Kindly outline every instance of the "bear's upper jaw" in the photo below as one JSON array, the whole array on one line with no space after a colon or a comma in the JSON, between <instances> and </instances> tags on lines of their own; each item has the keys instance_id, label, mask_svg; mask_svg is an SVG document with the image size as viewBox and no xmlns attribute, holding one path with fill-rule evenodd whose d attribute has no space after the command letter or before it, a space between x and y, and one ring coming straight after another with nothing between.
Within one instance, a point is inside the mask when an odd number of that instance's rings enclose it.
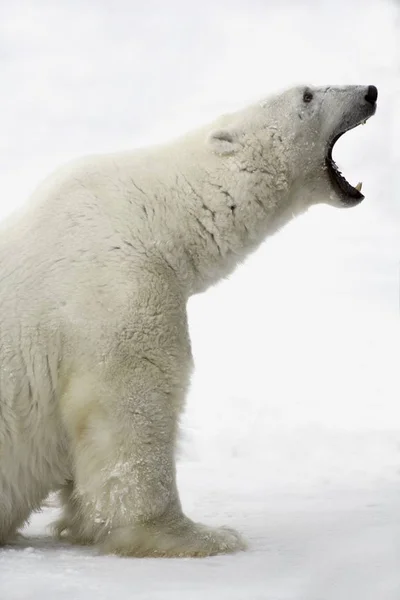
<instances>
[{"instance_id":1,"label":"bear's upper jaw","mask_svg":"<svg viewBox=\"0 0 400 600\"><path fill-rule=\"evenodd\" d=\"M341 199L344 204L349 206L357 204L363 200L364 196L361 192L362 186L361 182L354 186L353 186L347 181L338 168L332 156L333 147L339 138L345 133L361 124L365 124L368 118L369 118L375 113L374 109L373 112L357 122L348 125L346 128L335 135L329 144L325 160L326 167L331 181L334 188L341 198Z\"/></svg>"}]
</instances>

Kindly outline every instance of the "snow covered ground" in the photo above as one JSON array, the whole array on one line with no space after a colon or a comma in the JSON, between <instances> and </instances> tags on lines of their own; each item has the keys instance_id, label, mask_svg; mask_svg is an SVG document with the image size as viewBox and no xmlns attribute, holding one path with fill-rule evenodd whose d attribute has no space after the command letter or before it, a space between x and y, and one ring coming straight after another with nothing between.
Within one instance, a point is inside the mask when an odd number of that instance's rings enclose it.
<instances>
[{"instance_id":1,"label":"snow covered ground","mask_svg":"<svg viewBox=\"0 0 400 600\"><path fill-rule=\"evenodd\" d=\"M163 139L229 109L294 83L374 83L380 90L378 114L365 126L345 135L334 150L336 160L352 183L363 180L366 200L355 210L341 211L318 206L262 246L232 278L188 303L196 370L183 424L179 476L183 504L189 516L213 524L226 524L240 529L249 542L249 551L233 556L196 560L136 560L99 556L93 548L75 548L51 540L46 527L58 511L51 505L33 517L17 544L0 550L0 600L18 600L167 599L270 600L398 600L400 596L400 318L400 195L398 138L400 133L399 3L383 0L314 1L206 0L198 4L181 1L77 0L20 0L0 6L0 62L2 77L0 100L0 214L4 216L24 201L39 180L60 163L82 154L124 148Z\"/></svg>"},{"instance_id":2,"label":"snow covered ground","mask_svg":"<svg viewBox=\"0 0 400 600\"><path fill-rule=\"evenodd\" d=\"M13 600L43 599L78 600L108 600L112 598L130 598L170 600L214 598L220 600L359 600L395 599L399 598L400 578L398 563L400 540L399 504L400 496L398 483L390 483L381 476L332 485L326 483L278 485L269 481L261 460L257 465L263 475L256 474L248 465L224 463L222 472L209 465L185 463L181 469L183 497L186 507L195 518L205 518L210 523L235 525L246 533L250 546L249 551L233 556L194 560L121 559L113 557L97 556L93 549L75 548L51 540L45 533L45 527L56 511L50 508L34 517L25 534L30 537L0 554L1 598ZM343 449L352 449L345 443Z\"/></svg>"}]
</instances>

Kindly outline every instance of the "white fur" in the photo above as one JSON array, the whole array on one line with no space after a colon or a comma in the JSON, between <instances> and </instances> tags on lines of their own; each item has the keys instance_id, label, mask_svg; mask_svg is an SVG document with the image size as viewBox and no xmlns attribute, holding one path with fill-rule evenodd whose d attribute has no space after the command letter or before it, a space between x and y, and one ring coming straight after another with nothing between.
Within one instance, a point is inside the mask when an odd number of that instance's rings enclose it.
<instances>
[{"instance_id":1,"label":"white fur","mask_svg":"<svg viewBox=\"0 0 400 600\"><path fill-rule=\"evenodd\" d=\"M313 103L305 106L300 87L228 116L167 146L84 159L59 171L40 186L25 213L5 224L0 239L0 542L6 543L52 490L62 490L64 514L56 529L79 543L99 543L104 551L137 556L203 556L245 548L240 536L232 530L208 528L194 523L182 514L175 478L175 447L177 430L192 367L186 312L188 295L202 291L232 271L238 262L292 217L320 200L341 204L327 177L323 161L328 140L345 115L363 102L364 88L315 88Z\"/></svg>"}]
</instances>

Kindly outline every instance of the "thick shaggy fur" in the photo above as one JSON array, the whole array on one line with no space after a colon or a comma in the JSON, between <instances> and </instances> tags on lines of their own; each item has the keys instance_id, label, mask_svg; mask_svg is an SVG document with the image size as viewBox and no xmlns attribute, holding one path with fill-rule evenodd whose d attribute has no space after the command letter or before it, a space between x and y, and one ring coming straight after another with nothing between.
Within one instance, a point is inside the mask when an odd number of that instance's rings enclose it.
<instances>
[{"instance_id":1,"label":"thick shaggy fur","mask_svg":"<svg viewBox=\"0 0 400 600\"><path fill-rule=\"evenodd\" d=\"M365 87L313 89L313 101L304 103L303 88L296 88L231 115L166 146L113 155L89 157L54 174L38 189L26 211L4 224L0 244L0 543L7 543L51 490L60 490L65 513L55 529L77 543L99 544L104 551L133 556L203 556L245 548L238 533L227 528L214 529L193 522L182 513L175 477L175 449L179 416L182 410L192 367L186 312L187 299L230 273L239 261L288 220L318 201L342 204L326 174L324 160L327 144L340 124L353 112L363 116Z\"/></svg>"}]
</instances>

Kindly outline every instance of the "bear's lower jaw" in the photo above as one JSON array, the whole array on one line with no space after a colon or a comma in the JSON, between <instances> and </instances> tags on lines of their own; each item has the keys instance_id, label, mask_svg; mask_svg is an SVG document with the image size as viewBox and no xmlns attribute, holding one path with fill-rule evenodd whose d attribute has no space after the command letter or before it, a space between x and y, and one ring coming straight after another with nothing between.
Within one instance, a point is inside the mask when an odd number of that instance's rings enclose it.
<instances>
[{"instance_id":1,"label":"bear's lower jaw","mask_svg":"<svg viewBox=\"0 0 400 600\"><path fill-rule=\"evenodd\" d=\"M327 171L332 185L336 192L342 200L343 204L351 206L359 203L364 199L364 195L361 192L362 183L360 183L354 187L347 181L338 168L332 157L328 155L325 161Z\"/></svg>"}]
</instances>

